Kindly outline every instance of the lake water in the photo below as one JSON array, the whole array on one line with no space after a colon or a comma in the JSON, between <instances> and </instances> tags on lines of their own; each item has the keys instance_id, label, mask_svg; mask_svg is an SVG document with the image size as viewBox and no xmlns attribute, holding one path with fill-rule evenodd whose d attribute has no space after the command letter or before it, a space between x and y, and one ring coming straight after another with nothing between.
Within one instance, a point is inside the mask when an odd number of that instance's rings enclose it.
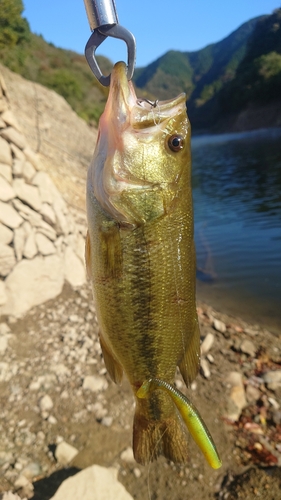
<instances>
[{"instance_id":1,"label":"lake water","mask_svg":"<svg viewBox=\"0 0 281 500\"><path fill-rule=\"evenodd\" d=\"M276 332L281 332L281 129L267 129L253 132L194 137L192 141L193 181L193 190L195 221L195 238L197 254L197 296L217 309L266 326Z\"/></svg>"}]
</instances>

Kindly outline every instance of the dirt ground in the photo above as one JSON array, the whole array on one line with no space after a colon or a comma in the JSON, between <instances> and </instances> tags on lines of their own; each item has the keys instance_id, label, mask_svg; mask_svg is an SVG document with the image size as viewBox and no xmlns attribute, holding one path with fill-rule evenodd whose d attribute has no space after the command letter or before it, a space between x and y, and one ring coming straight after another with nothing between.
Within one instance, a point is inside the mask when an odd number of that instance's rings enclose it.
<instances>
[{"instance_id":1,"label":"dirt ground","mask_svg":"<svg viewBox=\"0 0 281 500\"><path fill-rule=\"evenodd\" d=\"M281 386L271 391L261 378L266 372L281 369L280 338L264 329L258 329L238 319L217 312L203 304L198 304L202 338L211 333L215 338L208 354L209 379L201 372L187 394L200 411L211 432L223 462L222 468L216 471L210 468L199 450L189 437L190 453L185 466L176 466L162 458L144 467L120 454L131 445L134 404L129 384L125 381L121 387L116 386L106 373L98 340L98 329L90 287L86 286L78 290L65 287L61 296L32 310L22 319L2 318L9 336L7 349L0 359L0 428L2 437L0 447L0 492L16 490L22 498L27 496L36 500L49 500L64 479L89 465L116 466L119 470L119 479L136 500L163 500L252 499L277 500L281 493L281 412L279 407ZM233 371L243 374L244 387L255 384L258 392L254 401L248 402L236 423L228 421L229 389L226 377ZM67 468L57 462L54 454L57 444L63 440L75 447L79 452ZM32 477L34 492L28 493L17 485L17 480L23 470L28 467L34 471ZM83 380L91 374L102 381L100 390L96 392L85 389ZM255 356L243 352L240 343L248 339L254 346ZM40 401L45 394L51 398L52 406L46 410L41 408ZM218 319L226 326L223 333L213 328L214 319ZM184 391L181 378L177 373L176 385Z\"/></svg>"}]
</instances>

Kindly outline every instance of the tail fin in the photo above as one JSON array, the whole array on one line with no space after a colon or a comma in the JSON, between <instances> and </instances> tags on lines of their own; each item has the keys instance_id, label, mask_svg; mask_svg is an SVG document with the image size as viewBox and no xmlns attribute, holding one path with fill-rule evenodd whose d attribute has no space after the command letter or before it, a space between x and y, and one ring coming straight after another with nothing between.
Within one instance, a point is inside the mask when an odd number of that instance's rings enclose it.
<instances>
[{"instance_id":1,"label":"tail fin","mask_svg":"<svg viewBox=\"0 0 281 500\"><path fill-rule=\"evenodd\" d=\"M147 464L154 460L160 455L164 455L167 459L177 463L186 463L188 455L188 448L186 432L175 409L169 413L168 417L155 420L148 417L142 401L137 401L136 409L134 418L133 435L133 447L135 460L139 463L143 465Z\"/></svg>"}]
</instances>

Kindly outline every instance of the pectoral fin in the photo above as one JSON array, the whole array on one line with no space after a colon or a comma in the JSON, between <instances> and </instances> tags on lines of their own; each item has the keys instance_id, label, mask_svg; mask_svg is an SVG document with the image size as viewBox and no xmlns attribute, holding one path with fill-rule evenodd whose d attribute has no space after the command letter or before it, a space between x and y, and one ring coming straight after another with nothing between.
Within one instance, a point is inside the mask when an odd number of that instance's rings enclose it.
<instances>
[{"instance_id":1,"label":"pectoral fin","mask_svg":"<svg viewBox=\"0 0 281 500\"><path fill-rule=\"evenodd\" d=\"M190 342L187 347L186 351L182 359L178 365L183 378L187 386L189 386L196 376L198 372L200 363L200 333L199 329L198 320L196 320L194 331L193 335Z\"/></svg>"},{"instance_id":2,"label":"pectoral fin","mask_svg":"<svg viewBox=\"0 0 281 500\"><path fill-rule=\"evenodd\" d=\"M166 202L165 195L160 187L155 188L135 189L124 190L120 195L111 197L111 201L115 208L123 216L125 221L134 225L138 225L144 222L151 221L161 217L165 214L166 207L165 206Z\"/></svg>"},{"instance_id":3,"label":"pectoral fin","mask_svg":"<svg viewBox=\"0 0 281 500\"><path fill-rule=\"evenodd\" d=\"M123 373L123 369L120 363L117 361L112 352L108 346L105 342L101 335L100 336L100 342L104 359L105 364L108 372L111 378L116 384L120 385L122 380Z\"/></svg>"},{"instance_id":4,"label":"pectoral fin","mask_svg":"<svg viewBox=\"0 0 281 500\"><path fill-rule=\"evenodd\" d=\"M111 222L104 224L100 227L99 238L100 238L101 250L103 254L103 261L105 264L105 271L107 277L115 278L119 278L122 274L122 252L120 238L120 233L118 225Z\"/></svg>"}]
</instances>

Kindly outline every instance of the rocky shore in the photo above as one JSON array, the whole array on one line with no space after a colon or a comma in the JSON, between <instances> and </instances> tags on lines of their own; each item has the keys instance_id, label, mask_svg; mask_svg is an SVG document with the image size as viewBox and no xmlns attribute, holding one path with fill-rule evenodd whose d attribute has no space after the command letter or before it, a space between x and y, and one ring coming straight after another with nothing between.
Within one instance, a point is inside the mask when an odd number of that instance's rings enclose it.
<instances>
[{"instance_id":1,"label":"rocky shore","mask_svg":"<svg viewBox=\"0 0 281 500\"><path fill-rule=\"evenodd\" d=\"M1 87L0 156L0 220L0 291L0 499L67 500L87 499L126 500L179 500L183 498L236 500L240 498L274 500L279 497L281 485L281 354L280 339L265 328L222 313L202 303L197 303L202 340L200 373L189 389L185 389L181 376L177 372L175 383L196 405L210 430L223 461L222 469L212 471L189 436L190 453L185 466L178 467L162 458L144 468L134 461L131 447L134 400L128 383L125 379L121 387L114 385L105 369L98 337L98 327L90 286L85 278L83 252L86 224L83 210L86 167L79 165L77 150L82 147L85 163L93 148L91 132L76 118L61 98L44 88L36 87L42 126L40 130L41 152L34 153L36 122L26 115L35 86L6 70L10 94L2 80ZM56 149L52 144L61 127L63 140L69 135L72 159L61 146ZM22 281L12 281L23 266ZM52 282L57 283L52 295L48 295ZM75 136L78 145L74 152Z\"/></svg>"},{"instance_id":2,"label":"rocky shore","mask_svg":"<svg viewBox=\"0 0 281 500\"><path fill-rule=\"evenodd\" d=\"M8 94L4 80L0 78L0 314L22 315L32 307L58 295L61 291L65 280L73 286L79 286L85 283L84 254L84 230L75 223L65 202L49 175L43 171L39 158L29 146L25 136L10 106Z\"/></svg>"}]
</instances>

